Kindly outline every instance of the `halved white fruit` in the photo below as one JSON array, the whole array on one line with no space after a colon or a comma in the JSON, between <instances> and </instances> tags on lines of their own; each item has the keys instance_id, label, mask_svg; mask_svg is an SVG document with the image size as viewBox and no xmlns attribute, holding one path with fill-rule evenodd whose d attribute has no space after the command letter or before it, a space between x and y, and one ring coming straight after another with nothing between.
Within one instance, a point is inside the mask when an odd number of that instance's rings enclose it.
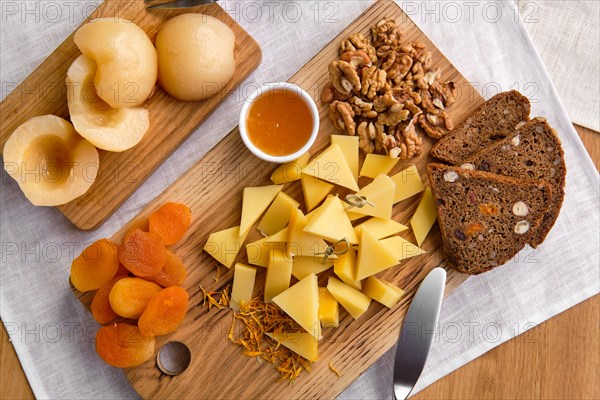
<instances>
[{"instance_id":1,"label":"halved white fruit","mask_svg":"<svg viewBox=\"0 0 600 400\"><path fill-rule=\"evenodd\" d=\"M32 118L17 128L6 142L3 153L4 161L4 167L8 174L17 181L22 191L32 204L38 206L54 206L64 204L84 194L95 181L99 165L99 158L97 150L93 145L77 134L73 127L68 121L53 115L45 115Z\"/></svg>"},{"instance_id":2,"label":"halved white fruit","mask_svg":"<svg viewBox=\"0 0 600 400\"><path fill-rule=\"evenodd\" d=\"M113 108L120 108L137 107L144 103L154 90L158 76L158 58L156 49L147 34L133 22L120 18L101 18L90 21L77 30L74 37L74 41L83 54L91 58L97 63L98 67L94 80L100 97Z\"/></svg>"},{"instance_id":3,"label":"halved white fruit","mask_svg":"<svg viewBox=\"0 0 600 400\"><path fill-rule=\"evenodd\" d=\"M141 107L115 109L98 96L94 82L94 77L97 71L97 64L90 58L82 55L73 62L67 73L66 81L68 88L68 106L72 122L78 133L98 148L109 151L120 152L127 150L139 143L149 129L149 111Z\"/></svg>"}]
</instances>

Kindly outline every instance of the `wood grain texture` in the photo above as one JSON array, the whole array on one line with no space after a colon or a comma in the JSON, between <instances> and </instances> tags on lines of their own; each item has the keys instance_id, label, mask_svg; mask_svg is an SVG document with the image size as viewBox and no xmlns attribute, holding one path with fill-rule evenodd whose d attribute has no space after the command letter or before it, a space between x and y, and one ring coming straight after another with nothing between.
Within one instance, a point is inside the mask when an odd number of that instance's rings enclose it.
<instances>
[{"instance_id":1,"label":"wood grain texture","mask_svg":"<svg viewBox=\"0 0 600 400\"><path fill-rule=\"evenodd\" d=\"M233 78L216 96L200 102L183 102L172 97L158 87L144 105L150 112L150 129L140 143L130 150L120 153L100 151L100 166L97 179L87 193L67 204L58 207L59 211L81 229L88 230L96 228L118 208L194 130L219 104L229 94L260 64L262 56L261 49L254 39L245 31L217 4L191 9L154 12L145 10L143 0L106 0L87 20L102 17L120 17L136 22L153 40L164 22L176 15L189 12L199 12L211 15L226 23L236 34L235 56L236 70ZM49 114L57 115L68 119L67 97L65 81L67 69L80 53L71 35L20 85L0 104L0 149L4 149L4 143L18 126L33 116Z\"/></svg>"},{"instance_id":2,"label":"wood grain texture","mask_svg":"<svg viewBox=\"0 0 600 400\"><path fill-rule=\"evenodd\" d=\"M1 329L0 356L0 399L15 399L32 400L35 398L27 380L16 353L3 323Z\"/></svg>"},{"instance_id":3,"label":"wood grain texture","mask_svg":"<svg viewBox=\"0 0 600 400\"><path fill-rule=\"evenodd\" d=\"M185 202L192 210L193 220L188 237L175 246L174 252L181 257L190 273L184 285L192 297L189 311L183 326L175 333L157 340L158 347L170 340L182 341L190 347L193 356L188 372L176 377L163 377L152 361L126 371L127 378L142 397L175 398L248 399L259 397L271 399L290 398L334 398L397 342L400 324L417 287L429 271L443 262L439 229L434 228L422 246L428 254L408 260L380 275L405 289L408 293L393 311L373 302L368 312L355 321L347 314L343 314L339 328L326 332L319 346L319 359L310 374L305 374L292 386L285 383L275 383L278 376L271 365L259 365L257 360L242 356L239 348L226 340L232 318L230 310L209 310L201 305L200 285L208 290L219 290L229 284L232 277L231 270L216 283L214 279L216 262L201 250L211 232L239 225L243 187L270 184L269 177L275 166L257 159L245 148L236 129L146 208L140 215L147 215L166 201ZM327 65L338 56L338 49L342 39L354 32L368 33L371 26L385 16L397 17L404 30L404 40L423 42L432 53L435 65L440 66L443 80L453 80L461 91L458 101L447 110L456 123L461 121L484 100L394 2L377 2L349 26L289 80L305 89L317 102L321 119L320 134L310 153L315 155L329 145L331 134L337 133L328 119L328 105L319 101L321 90L328 81ZM415 196L394 207L395 220L407 224L421 196ZM432 142L425 139L422 156L412 161L424 175ZM449 270L446 292L450 292L466 279L465 275ZM302 201L302 191L298 181L283 189L297 200ZM255 295L263 286L265 271L259 268ZM330 362L341 371L341 377L334 379L328 367ZM89 305L93 294L76 293L84 304ZM259 234L255 229L246 243L259 239ZM112 238L118 242L127 228L125 227ZM399 163L395 171L405 168L410 163ZM328 276L321 276L320 284L325 285ZM245 260L244 248L237 259ZM405 237L415 242L410 231ZM240 379L223 379L234 375Z\"/></svg>"},{"instance_id":4,"label":"wood grain texture","mask_svg":"<svg viewBox=\"0 0 600 400\"><path fill-rule=\"evenodd\" d=\"M487 399L600 399L600 384L598 380L598 372L600 368L600 329L598 325L598 319L600 315L600 295L597 295L483 355L426 388L412 398L416 400Z\"/></svg>"}]
</instances>

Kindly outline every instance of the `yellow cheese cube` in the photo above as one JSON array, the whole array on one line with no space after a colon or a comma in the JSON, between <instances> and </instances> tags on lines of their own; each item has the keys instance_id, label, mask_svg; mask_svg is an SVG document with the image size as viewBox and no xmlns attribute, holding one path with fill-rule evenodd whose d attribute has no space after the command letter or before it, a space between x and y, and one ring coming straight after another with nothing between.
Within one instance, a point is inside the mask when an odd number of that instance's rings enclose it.
<instances>
[{"instance_id":1,"label":"yellow cheese cube","mask_svg":"<svg viewBox=\"0 0 600 400\"><path fill-rule=\"evenodd\" d=\"M310 361L316 361L318 356L318 341L311 335L305 332L285 333L272 332L274 333L264 333L268 336L293 352Z\"/></svg>"},{"instance_id":2,"label":"yellow cheese cube","mask_svg":"<svg viewBox=\"0 0 600 400\"><path fill-rule=\"evenodd\" d=\"M236 263L230 302L230 307L236 312L240 311L240 306L251 301L252 297L256 273L256 268L240 263Z\"/></svg>"},{"instance_id":3,"label":"yellow cheese cube","mask_svg":"<svg viewBox=\"0 0 600 400\"><path fill-rule=\"evenodd\" d=\"M272 182L276 184L282 184L295 181L300 179L302 169L306 166L310 158L310 154L308 152L303 155L297 159L291 162L282 164L272 173L271 178Z\"/></svg>"},{"instance_id":4,"label":"yellow cheese cube","mask_svg":"<svg viewBox=\"0 0 600 400\"><path fill-rule=\"evenodd\" d=\"M371 300L369 297L357 290L345 284L333 277L330 277L328 282L327 289L333 296L350 314L355 320L365 312L366 312L370 304Z\"/></svg>"},{"instance_id":5,"label":"yellow cheese cube","mask_svg":"<svg viewBox=\"0 0 600 400\"><path fill-rule=\"evenodd\" d=\"M332 189L333 189L334 185L316 178L313 176L302 174L301 179L302 188L306 206L307 211L311 211L315 207L327 196Z\"/></svg>"},{"instance_id":6,"label":"yellow cheese cube","mask_svg":"<svg viewBox=\"0 0 600 400\"><path fill-rule=\"evenodd\" d=\"M393 202L395 191L395 184L389 176L385 175L378 175L372 182L356 193L357 196L366 198L366 199L370 204L366 204L362 207L357 207L346 204L345 207L346 210L357 214L372 216L384 219L391 219L392 215Z\"/></svg>"},{"instance_id":7,"label":"yellow cheese cube","mask_svg":"<svg viewBox=\"0 0 600 400\"><path fill-rule=\"evenodd\" d=\"M361 236L357 259L356 278L360 280L398 264L398 261L394 253L386 247L365 227L362 227Z\"/></svg>"},{"instance_id":8,"label":"yellow cheese cube","mask_svg":"<svg viewBox=\"0 0 600 400\"><path fill-rule=\"evenodd\" d=\"M285 251L276 248L271 250L270 257L268 264L265 283L264 294L264 301L271 301L274 297L287 290L289 287L291 279L292 265L292 259L285 254Z\"/></svg>"},{"instance_id":9,"label":"yellow cheese cube","mask_svg":"<svg viewBox=\"0 0 600 400\"><path fill-rule=\"evenodd\" d=\"M305 232L304 230L308 222L306 218L299 209L292 209L289 220L287 245L288 255L291 256L302 256L311 257L324 252L328 246L321 237Z\"/></svg>"},{"instance_id":10,"label":"yellow cheese cube","mask_svg":"<svg viewBox=\"0 0 600 400\"><path fill-rule=\"evenodd\" d=\"M417 169L415 165L413 165L393 176L392 177L396 185L396 190L394 199L394 203L404 200L412 196L425 190L425 186L422 181Z\"/></svg>"},{"instance_id":11,"label":"yellow cheese cube","mask_svg":"<svg viewBox=\"0 0 600 400\"><path fill-rule=\"evenodd\" d=\"M359 190L357 183L339 145L333 144L310 162L302 171L303 174L310 175L339 186L345 187L351 190L355 191Z\"/></svg>"},{"instance_id":12,"label":"yellow cheese cube","mask_svg":"<svg viewBox=\"0 0 600 400\"><path fill-rule=\"evenodd\" d=\"M335 196L330 196L325 200L324 204L317 209L304 229L304 231L323 238L334 243L345 238L352 244L358 244L358 238L339 198Z\"/></svg>"},{"instance_id":13,"label":"yellow cheese cube","mask_svg":"<svg viewBox=\"0 0 600 400\"><path fill-rule=\"evenodd\" d=\"M366 279L362 292L372 299L380 303L389 308L394 307L400 300L404 293L404 291L398 287L390 283L372 276Z\"/></svg>"},{"instance_id":14,"label":"yellow cheese cube","mask_svg":"<svg viewBox=\"0 0 600 400\"><path fill-rule=\"evenodd\" d=\"M288 233L288 229L287 227L272 235L265 238L266 239L265 243L286 243L287 241Z\"/></svg>"},{"instance_id":15,"label":"yellow cheese cube","mask_svg":"<svg viewBox=\"0 0 600 400\"><path fill-rule=\"evenodd\" d=\"M381 174L388 174L394 167L398 163L399 159L391 157L387 155L367 154L364 162L360 172L360 176L366 176L364 177L374 178Z\"/></svg>"},{"instance_id":16,"label":"yellow cheese cube","mask_svg":"<svg viewBox=\"0 0 600 400\"><path fill-rule=\"evenodd\" d=\"M318 274L325 271L333 266L334 260L329 258L326 263L322 263L323 259L323 256L297 256L293 258L292 274L296 279L301 280L307 276L311 274Z\"/></svg>"},{"instance_id":17,"label":"yellow cheese cube","mask_svg":"<svg viewBox=\"0 0 600 400\"><path fill-rule=\"evenodd\" d=\"M431 188L427 187L425 190L423 195L417 208L410 221L411 226L419 247L420 247L437 219L437 210Z\"/></svg>"},{"instance_id":18,"label":"yellow cheese cube","mask_svg":"<svg viewBox=\"0 0 600 400\"><path fill-rule=\"evenodd\" d=\"M315 208L317 209L314 209L310 212L305 215L307 219L307 221L309 221L313 218L312 217L319 208Z\"/></svg>"},{"instance_id":19,"label":"yellow cheese cube","mask_svg":"<svg viewBox=\"0 0 600 400\"><path fill-rule=\"evenodd\" d=\"M318 212L321 207L322 206L320 206L307 213L306 215L307 221L311 222L310 221L314 215ZM330 197L334 197L334 195L330 194L327 197L328 200Z\"/></svg>"},{"instance_id":20,"label":"yellow cheese cube","mask_svg":"<svg viewBox=\"0 0 600 400\"><path fill-rule=\"evenodd\" d=\"M272 299L274 303L280 307L283 311L295 321L305 330L316 339L320 341L321 335L321 328L318 313L319 303L318 284L316 274L311 274L277 296Z\"/></svg>"},{"instance_id":21,"label":"yellow cheese cube","mask_svg":"<svg viewBox=\"0 0 600 400\"><path fill-rule=\"evenodd\" d=\"M333 297L325 287L318 287L319 293L319 319L321 324L323 328L338 327L339 323L339 308L337 300Z\"/></svg>"},{"instance_id":22,"label":"yellow cheese cube","mask_svg":"<svg viewBox=\"0 0 600 400\"><path fill-rule=\"evenodd\" d=\"M264 215L257 228L265 235L272 235L283 229L288 223L290 215L292 209L298 208L299 203L288 195L280 191L275 199Z\"/></svg>"},{"instance_id":23,"label":"yellow cheese cube","mask_svg":"<svg viewBox=\"0 0 600 400\"><path fill-rule=\"evenodd\" d=\"M240 233L239 226L231 228L221 231L212 233L209 237L204 247L205 251L227 268L231 268L240 250L242 245L246 238L247 234L240 237Z\"/></svg>"},{"instance_id":24,"label":"yellow cheese cube","mask_svg":"<svg viewBox=\"0 0 600 400\"><path fill-rule=\"evenodd\" d=\"M366 226L377 239L380 239L391 236L404 231L408 229L408 227L393 220L389 219L383 219L374 217L358 225L354 228L356 233L360 238L361 231L363 226Z\"/></svg>"},{"instance_id":25,"label":"yellow cheese cube","mask_svg":"<svg viewBox=\"0 0 600 400\"><path fill-rule=\"evenodd\" d=\"M353 222L363 218L367 217L367 215L355 213L355 212L350 211L350 209L347 209L346 213L350 221Z\"/></svg>"},{"instance_id":26,"label":"yellow cheese cube","mask_svg":"<svg viewBox=\"0 0 600 400\"><path fill-rule=\"evenodd\" d=\"M335 144L339 145L349 166L356 181L358 181L359 163L359 136L335 135L331 135L331 144Z\"/></svg>"},{"instance_id":27,"label":"yellow cheese cube","mask_svg":"<svg viewBox=\"0 0 600 400\"><path fill-rule=\"evenodd\" d=\"M381 240L381 243L393 253L398 261L402 260L426 253L427 252L401 237L397 236L392 237Z\"/></svg>"},{"instance_id":28,"label":"yellow cheese cube","mask_svg":"<svg viewBox=\"0 0 600 400\"><path fill-rule=\"evenodd\" d=\"M334 261L334 272L343 282L356 289L359 290L361 289L361 282L356 279L356 263L357 257L355 248L350 247L346 253L338 256L338 259Z\"/></svg>"},{"instance_id":29,"label":"yellow cheese cube","mask_svg":"<svg viewBox=\"0 0 600 400\"><path fill-rule=\"evenodd\" d=\"M283 187L282 185L270 185L272 186L254 187L246 187L243 192L242 214L241 216L240 233L243 235L248 233L250 229L258 220L263 213L272 202Z\"/></svg>"},{"instance_id":30,"label":"yellow cheese cube","mask_svg":"<svg viewBox=\"0 0 600 400\"><path fill-rule=\"evenodd\" d=\"M285 243L277 242L272 241L272 236L266 237L254 242L246 244L247 259L250 264L266 268L268 267L268 263L270 259L270 256L272 249L278 249L282 252L285 248Z\"/></svg>"}]
</instances>

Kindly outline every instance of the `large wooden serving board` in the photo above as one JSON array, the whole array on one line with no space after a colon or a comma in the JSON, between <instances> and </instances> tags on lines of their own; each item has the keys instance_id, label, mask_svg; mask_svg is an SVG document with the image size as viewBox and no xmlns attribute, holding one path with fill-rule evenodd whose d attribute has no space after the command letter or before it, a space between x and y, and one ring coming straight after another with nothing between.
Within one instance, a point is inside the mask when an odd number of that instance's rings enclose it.
<instances>
[{"instance_id":1,"label":"large wooden serving board","mask_svg":"<svg viewBox=\"0 0 600 400\"><path fill-rule=\"evenodd\" d=\"M429 253L405 261L381 274L382 278L397 284L406 290L406 295L392 311L373 301L367 313L355 321L342 309L340 327L326 330L319 346L319 357L310 374L302 374L293 385L277 381L278 374L273 367L242 355L239 347L229 342L227 338L232 319L231 310L211 310L202 305L203 298L199 286L216 292L231 283L232 272L220 267L226 273L215 283L216 262L201 250L211 232L239 225L243 187L270 184L269 176L276 166L257 160L244 146L236 129L198 163L148 206L139 216L146 216L166 201L184 202L192 208L193 220L189 235L174 247L174 252L182 258L190 273L184 285L192 299L186 319L178 331L166 337L158 338L157 346L173 340L184 342L191 348L192 358L189 370L176 377L161 375L154 361L124 371L133 386L143 398L256 399L293 399L334 398L397 342L400 325L418 285L432 268L444 264L439 230L436 225L422 246ZM290 79L308 91L317 102L321 117L320 135L310 154L316 154L328 145L330 135L336 133L328 117L328 106L318 101L321 88L328 82L327 65L337 57L340 39L354 32L367 32L370 26L384 16L396 16L404 28L405 40L424 42L433 53L434 62L441 68L444 79L454 80L461 91L459 101L448 110L456 123L461 122L472 109L484 101L431 42L393 2L375 3ZM420 195L396 205L394 212L396 220L406 224L416 208ZM446 290L447 295L465 280L466 276L449 269ZM431 144L427 138L422 157L412 161L424 173ZM284 191L301 202L302 194L299 182L285 186ZM265 277L264 269L258 267L256 295L263 286ZM74 292L87 307L94 294ZM320 286L326 284L328 272L319 277ZM338 378L329 368L330 362L342 375ZM126 226L112 238L121 241ZM257 240L259 234L254 231L246 243ZM403 236L414 243L414 236L410 231ZM247 257L243 248L237 259L243 260ZM404 169L410 163L402 163L395 170Z\"/></svg>"},{"instance_id":2,"label":"large wooden serving board","mask_svg":"<svg viewBox=\"0 0 600 400\"><path fill-rule=\"evenodd\" d=\"M143 29L153 41L163 23L178 14L194 12L212 15L225 23L234 31L236 38L235 52L236 70L233 78L220 93L209 99L198 102L185 102L177 100L158 88L144 106L150 111L150 129L139 144L126 152L118 153L100 151L100 166L97 179L86 194L67 204L58 207L59 211L79 228L89 230L97 227L116 210L234 89L260 64L262 56L261 49L254 39L244 30L217 4L187 9L163 11L146 11L143 0L105 0L87 20L103 17L119 17L133 21ZM52 114L68 119L67 97L65 80L67 71L72 62L81 54L74 42L72 34L20 85L0 104L0 146L2 150L7 139L18 126L34 116Z\"/></svg>"}]
</instances>

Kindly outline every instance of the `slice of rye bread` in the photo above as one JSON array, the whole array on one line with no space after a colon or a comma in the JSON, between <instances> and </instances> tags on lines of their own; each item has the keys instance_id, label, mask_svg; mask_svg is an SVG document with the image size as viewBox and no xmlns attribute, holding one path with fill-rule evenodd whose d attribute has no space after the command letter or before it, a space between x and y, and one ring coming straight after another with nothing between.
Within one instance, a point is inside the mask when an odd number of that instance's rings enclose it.
<instances>
[{"instance_id":1,"label":"slice of rye bread","mask_svg":"<svg viewBox=\"0 0 600 400\"><path fill-rule=\"evenodd\" d=\"M559 214L563 202L565 191L566 167L562 147L556 131L548 125L545 119L538 117L527 123L505 138L493 144L465 160L464 163L471 164L475 169L518 178L543 179L552 185L552 201L539 227L529 243L534 249L542 243L553 226ZM470 168L470 164L464 166Z\"/></svg>"},{"instance_id":2,"label":"slice of rye bread","mask_svg":"<svg viewBox=\"0 0 600 400\"><path fill-rule=\"evenodd\" d=\"M486 147L492 143L503 138L512 133L520 122L529 120L530 106L529 100L517 91L513 90L496 95L484 103L479 107L459 125L435 143L431 150L431 156L452 164L456 164Z\"/></svg>"},{"instance_id":3,"label":"slice of rye bread","mask_svg":"<svg viewBox=\"0 0 600 400\"><path fill-rule=\"evenodd\" d=\"M472 171L442 164L428 164L428 175L438 212L438 220L443 241L443 246L448 264L460 272L474 275L488 271L505 263L516 255L533 237L549 206L551 197L551 185L542 180L519 179L480 171Z\"/></svg>"}]
</instances>

